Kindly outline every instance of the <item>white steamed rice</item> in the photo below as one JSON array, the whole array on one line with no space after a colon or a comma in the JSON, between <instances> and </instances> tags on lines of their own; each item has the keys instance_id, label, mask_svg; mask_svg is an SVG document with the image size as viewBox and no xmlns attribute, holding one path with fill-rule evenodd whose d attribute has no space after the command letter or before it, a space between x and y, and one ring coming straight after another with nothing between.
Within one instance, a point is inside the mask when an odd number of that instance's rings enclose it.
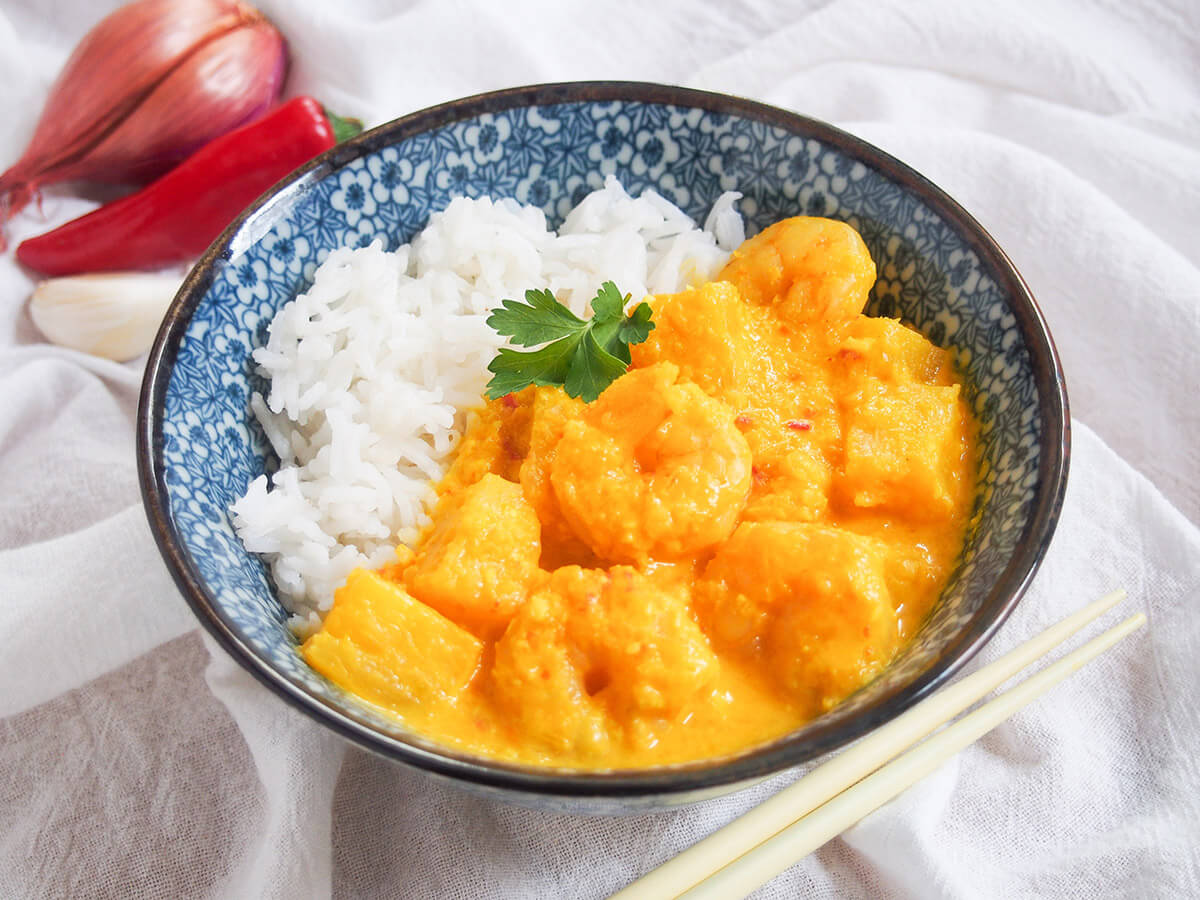
<instances>
[{"instance_id":1,"label":"white steamed rice","mask_svg":"<svg viewBox=\"0 0 1200 900\"><path fill-rule=\"evenodd\" d=\"M527 288L547 288L580 316L602 282L612 280L636 301L648 294L671 292L713 277L744 238L743 221L733 206L741 195L729 192L718 198L702 230L684 213L652 190L632 199L612 176L603 188L588 195L569 215L557 233L548 230L542 211L507 200L455 198L412 242L389 254L379 245L334 251L317 270L312 288L283 307L271 322L267 346L253 352L260 372L271 383L267 398L255 393L250 403L282 463L273 477L259 476L232 508L235 529L249 551L265 555L294 628L302 635L316 628L349 572L359 566L378 567L392 560L396 542L412 543L427 520L426 507L462 433L467 409L478 406L489 375L486 367L503 341L485 322L489 310L505 298L522 299Z\"/></svg>"}]
</instances>

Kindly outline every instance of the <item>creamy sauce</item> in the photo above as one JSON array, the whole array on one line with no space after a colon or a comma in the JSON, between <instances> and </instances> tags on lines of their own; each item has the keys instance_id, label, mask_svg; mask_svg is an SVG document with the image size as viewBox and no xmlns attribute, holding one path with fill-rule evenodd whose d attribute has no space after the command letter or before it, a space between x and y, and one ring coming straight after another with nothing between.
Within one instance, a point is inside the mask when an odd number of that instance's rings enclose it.
<instances>
[{"instance_id":1,"label":"creamy sauce","mask_svg":"<svg viewBox=\"0 0 1200 900\"><path fill-rule=\"evenodd\" d=\"M862 240L848 225L822 219L785 219L744 244L714 282L652 299L654 332L633 350L633 366L590 405L538 386L487 404L476 415L442 484L432 523L413 550L398 547L396 563L379 572L353 572L320 630L301 649L309 663L332 680L448 747L533 764L591 768L634 768L727 755L780 736L835 705L881 672L928 614L961 552L975 481L974 428L950 354L894 320L860 315L876 271Z\"/></svg>"}]
</instances>

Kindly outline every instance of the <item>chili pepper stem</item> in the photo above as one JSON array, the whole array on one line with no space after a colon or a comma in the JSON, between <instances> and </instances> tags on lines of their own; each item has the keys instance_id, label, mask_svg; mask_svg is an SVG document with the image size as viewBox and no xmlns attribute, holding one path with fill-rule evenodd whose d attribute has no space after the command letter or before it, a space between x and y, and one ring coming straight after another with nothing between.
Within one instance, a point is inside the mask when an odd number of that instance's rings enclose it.
<instances>
[{"instance_id":1,"label":"chili pepper stem","mask_svg":"<svg viewBox=\"0 0 1200 900\"><path fill-rule=\"evenodd\" d=\"M364 128L362 121L356 118L344 118L333 113L327 107L323 107L323 111L333 131L335 142L341 143L361 133Z\"/></svg>"}]
</instances>

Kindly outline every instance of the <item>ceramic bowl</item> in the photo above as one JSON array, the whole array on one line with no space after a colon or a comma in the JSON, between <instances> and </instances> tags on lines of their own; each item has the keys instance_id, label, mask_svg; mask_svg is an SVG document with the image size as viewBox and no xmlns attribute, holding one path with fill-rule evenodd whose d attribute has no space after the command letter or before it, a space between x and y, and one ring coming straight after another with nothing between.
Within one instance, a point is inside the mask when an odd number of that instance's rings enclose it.
<instances>
[{"instance_id":1,"label":"ceramic bowl","mask_svg":"<svg viewBox=\"0 0 1200 900\"><path fill-rule=\"evenodd\" d=\"M981 226L935 185L885 153L829 125L747 100L665 86L628 83L571 83L518 88L460 100L397 119L324 154L279 183L226 230L191 272L166 317L149 360L139 412L139 462L145 508L165 560L196 616L230 654L280 698L359 745L460 785L549 808L619 812L684 803L729 790L837 748L889 720L946 681L997 629L1028 586L1053 533L1065 487L1069 442L1066 394L1056 351L1035 302L1013 265ZM278 464L247 406L251 392L264 389L250 362L275 311L307 286L329 251L382 238L390 248L408 241L455 195L509 197L540 207L556 227L568 210L612 173L633 195L652 187L700 221L723 190L739 190L749 234L787 215L806 214L844 219L861 233L879 269L867 311L902 318L940 345L955 348L967 375L969 400L980 422L981 477L964 561L922 629L885 674L834 710L782 739L732 758L640 771L581 773L507 765L440 749L327 682L301 659L264 563L245 551L231 527L229 507L254 477Z\"/></svg>"}]
</instances>

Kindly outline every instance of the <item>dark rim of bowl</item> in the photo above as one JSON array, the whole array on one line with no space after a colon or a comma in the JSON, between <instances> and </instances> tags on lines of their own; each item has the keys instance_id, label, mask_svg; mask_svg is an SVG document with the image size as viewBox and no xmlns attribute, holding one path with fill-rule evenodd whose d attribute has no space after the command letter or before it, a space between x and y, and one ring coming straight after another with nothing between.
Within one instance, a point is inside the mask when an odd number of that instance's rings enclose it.
<instances>
[{"instance_id":1,"label":"dark rim of bowl","mask_svg":"<svg viewBox=\"0 0 1200 900\"><path fill-rule=\"evenodd\" d=\"M140 396L137 426L139 481L150 526L168 569L200 622L237 662L288 703L364 748L440 775L489 787L560 797L664 797L735 785L779 772L857 739L926 697L964 666L1004 622L1026 590L1046 552L1059 517L1066 487L1070 442L1068 403L1060 360L1040 309L1011 261L979 223L942 190L908 166L862 140L825 123L758 102L722 94L649 83L606 81L542 84L495 91L438 105L386 123L330 150L296 170L259 198L220 235L190 272L165 317L150 354ZM900 689L884 694L850 718L822 722L735 757L648 769L586 772L538 768L489 760L409 742L376 730L368 721L308 691L273 668L238 633L204 583L176 529L171 514L163 464L162 409L179 345L194 311L213 278L212 268L220 259L231 259L272 225L271 212L285 210L322 177L354 160L414 135L487 113L530 106L620 101L695 108L754 120L819 140L860 161L916 195L959 232L1013 300L1013 312L1030 354L1037 390L1042 433L1036 500L1014 555L975 615L922 674Z\"/></svg>"}]
</instances>

